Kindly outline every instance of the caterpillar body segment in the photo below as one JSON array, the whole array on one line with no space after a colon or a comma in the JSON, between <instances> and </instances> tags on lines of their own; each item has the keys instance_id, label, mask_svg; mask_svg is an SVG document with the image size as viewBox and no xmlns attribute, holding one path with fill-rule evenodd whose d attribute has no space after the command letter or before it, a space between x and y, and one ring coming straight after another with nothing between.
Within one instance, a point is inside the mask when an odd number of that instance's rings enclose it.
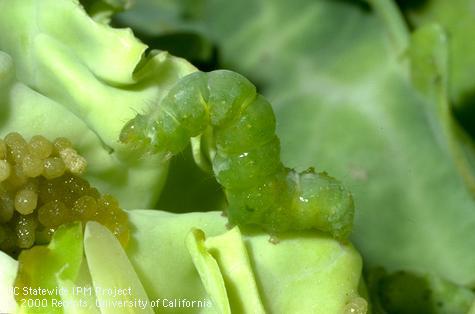
<instances>
[{"instance_id":1,"label":"caterpillar body segment","mask_svg":"<svg viewBox=\"0 0 475 314\"><path fill-rule=\"evenodd\" d=\"M315 229L326 232L339 239L345 239L351 231L354 208L351 194L343 188L339 182L325 173L316 173L312 169L299 173L284 166L280 159L280 144L275 132L276 121L271 105L260 95L256 93L255 86L239 74L230 71L220 70L207 73L197 72L184 77L171 89L160 105L147 114L138 115L125 126L121 134L121 141L141 147L147 147L150 152L173 155L182 151L189 143L190 138L204 133L211 134L214 146L211 163L216 179L224 188L228 202L227 213L231 224L260 226L270 233L276 235L285 231Z\"/></svg>"}]
</instances>

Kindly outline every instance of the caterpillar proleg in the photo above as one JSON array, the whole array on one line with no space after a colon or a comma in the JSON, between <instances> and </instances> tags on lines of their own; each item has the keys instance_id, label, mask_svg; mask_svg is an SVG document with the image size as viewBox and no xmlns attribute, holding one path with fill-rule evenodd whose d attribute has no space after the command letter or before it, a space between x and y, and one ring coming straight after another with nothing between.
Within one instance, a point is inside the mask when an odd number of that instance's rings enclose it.
<instances>
[{"instance_id":1,"label":"caterpillar proleg","mask_svg":"<svg viewBox=\"0 0 475 314\"><path fill-rule=\"evenodd\" d=\"M147 147L151 153L164 153L174 155L182 151L189 143L191 137L197 136L210 129L213 138L214 148L211 162L213 171L218 181L224 188L228 203L227 214L231 224L246 225L258 225L274 236L286 231L314 229L329 233L337 239L346 239L351 231L354 212L352 196L339 182L324 172L316 173L312 168L300 173L284 166L280 159L280 143L275 133L276 121L271 105L261 95L257 94L255 86L244 77L232 71L219 70L206 73L196 72L183 78L174 85L159 105L146 114L139 114L126 124L121 134L120 141L142 147Z\"/></svg>"}]
</instances>

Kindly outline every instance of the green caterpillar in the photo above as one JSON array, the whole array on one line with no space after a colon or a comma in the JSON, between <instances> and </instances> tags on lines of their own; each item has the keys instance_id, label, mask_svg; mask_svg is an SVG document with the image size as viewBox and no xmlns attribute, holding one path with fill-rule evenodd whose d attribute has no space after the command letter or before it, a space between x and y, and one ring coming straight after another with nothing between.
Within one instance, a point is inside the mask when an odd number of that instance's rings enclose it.
<instances>
[{"instance_id":1,"label":"green caterpillar","mask_svg":"<svg viewBox=\"0 0 475 314\"><path fill-rule=\"evenodd\" d=\"M164 153L171 156L181 152L189 144L190 138L206 133L211 135L213 149L210 157L213 171L218 181L224 188L228 203L227 213L230 224L247 225L258 225L274 236L285 231L315 229L326 232L339 239L345 239L351 231L354 212L352 196L338 181L324 173L315 173L312 169L299 173L284 166L280 159L280 144L275 132L275 117L271 106L261 95L257 94L255 86L244 77L232 71L219 70L207 73L196 72L185 77L176 83L158 106L145 115L139 114L125 125L121 133L120 140L124 143L130 143L138 147L145 147L154 153Z\"/></svg>"}]
</instances>

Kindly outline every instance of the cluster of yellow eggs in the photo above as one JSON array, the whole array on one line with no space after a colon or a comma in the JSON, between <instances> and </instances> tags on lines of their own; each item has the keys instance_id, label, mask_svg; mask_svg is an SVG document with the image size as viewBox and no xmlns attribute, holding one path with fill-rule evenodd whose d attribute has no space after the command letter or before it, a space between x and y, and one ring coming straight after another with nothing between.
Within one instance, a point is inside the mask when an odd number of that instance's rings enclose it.
<instances>
[{"instance_id":1,"label":"cluster of yellow eggs","mask_svg":"<svg viewBox=\"0 0 475 314\"><path fill-rule=\"evenodd\" d=\"M84 179L79 176L86 170L87 162L72 146L71 142L65 138L57 138L53 142L38 134L27 141L18 133L10 133L0 140L0 249L13 254L20 249L28 248L36 244L48 243L53 233L60 225L76 221L98 221L110 229L124 245L127 243L129 235L127 214L120 208L117 201L111 195L102 195Z\"/></svg>"}]
</instances>

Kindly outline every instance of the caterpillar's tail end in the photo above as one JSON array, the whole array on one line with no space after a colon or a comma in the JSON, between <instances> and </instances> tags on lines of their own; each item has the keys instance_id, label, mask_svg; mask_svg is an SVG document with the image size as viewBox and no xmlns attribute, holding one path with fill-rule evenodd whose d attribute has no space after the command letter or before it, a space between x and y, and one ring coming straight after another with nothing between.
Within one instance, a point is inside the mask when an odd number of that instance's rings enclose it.
<instances>
[{"instance_id":1,"label":"caterpillar's tail end","mask_svg":"<svg viewBox=\"0 0 475 314\"><path fill-rule=\"evenodd\" d=\"M227 210L230 222L240 225L254 225L259 226L273 235L294 231L314 230L324 232L341 241L347 240L352 230L354 213L354 202L351 194L343 187L341 183L324 172L320 173L315 173L314 169L310 168L300 173L290 169L277 174L256 188L239 191L227 190L228 201L230 205Z\"/></svg>"},{"instance_id":2,"label":"caterpillar's tail end","mask_svg":"<svg viewBox=\"0 0 475 314\"><path fill-rule=\"evenodd\" d=\"M328 218L330 222L331 227L330 232L334 238L343 241L348 239L352 231L353 226L354 214L354 203L353 198L351 193L345 190L343 198L345 198L340 207L329 213Z\"/></svg>"},{"instance_id":3,"label":"caterpillar's tail end","mask_svg":"<svg viewBox=\"0 0 475 314\"><path fill-rule=\"evenodd\" d=\"M147 151L151 145L151 140L146 134L145 130L147 129L147 121L144 115L137 114L137 116L126 123L122 129L119 136L119 140L121 143L131 145L132 149L135 150Z\"/></svg>"},{"instance_id":4,"label":"caterpillar's tail end","mask_svg":"<svg viewBox=\"0 0 475 314\"><path fill-rule=\"evenodd\" d=\"M354 202L351 193L343 187L341 183L324 172L320 173L315 173L312 169L298 174L298 182L300 193L298 194L297 205L298 211L294 212L296 224L303 229L315 229L327 232L335 238L339 240L346 240L352 231L354 215Z\"/></svg>"}]
</instances>

